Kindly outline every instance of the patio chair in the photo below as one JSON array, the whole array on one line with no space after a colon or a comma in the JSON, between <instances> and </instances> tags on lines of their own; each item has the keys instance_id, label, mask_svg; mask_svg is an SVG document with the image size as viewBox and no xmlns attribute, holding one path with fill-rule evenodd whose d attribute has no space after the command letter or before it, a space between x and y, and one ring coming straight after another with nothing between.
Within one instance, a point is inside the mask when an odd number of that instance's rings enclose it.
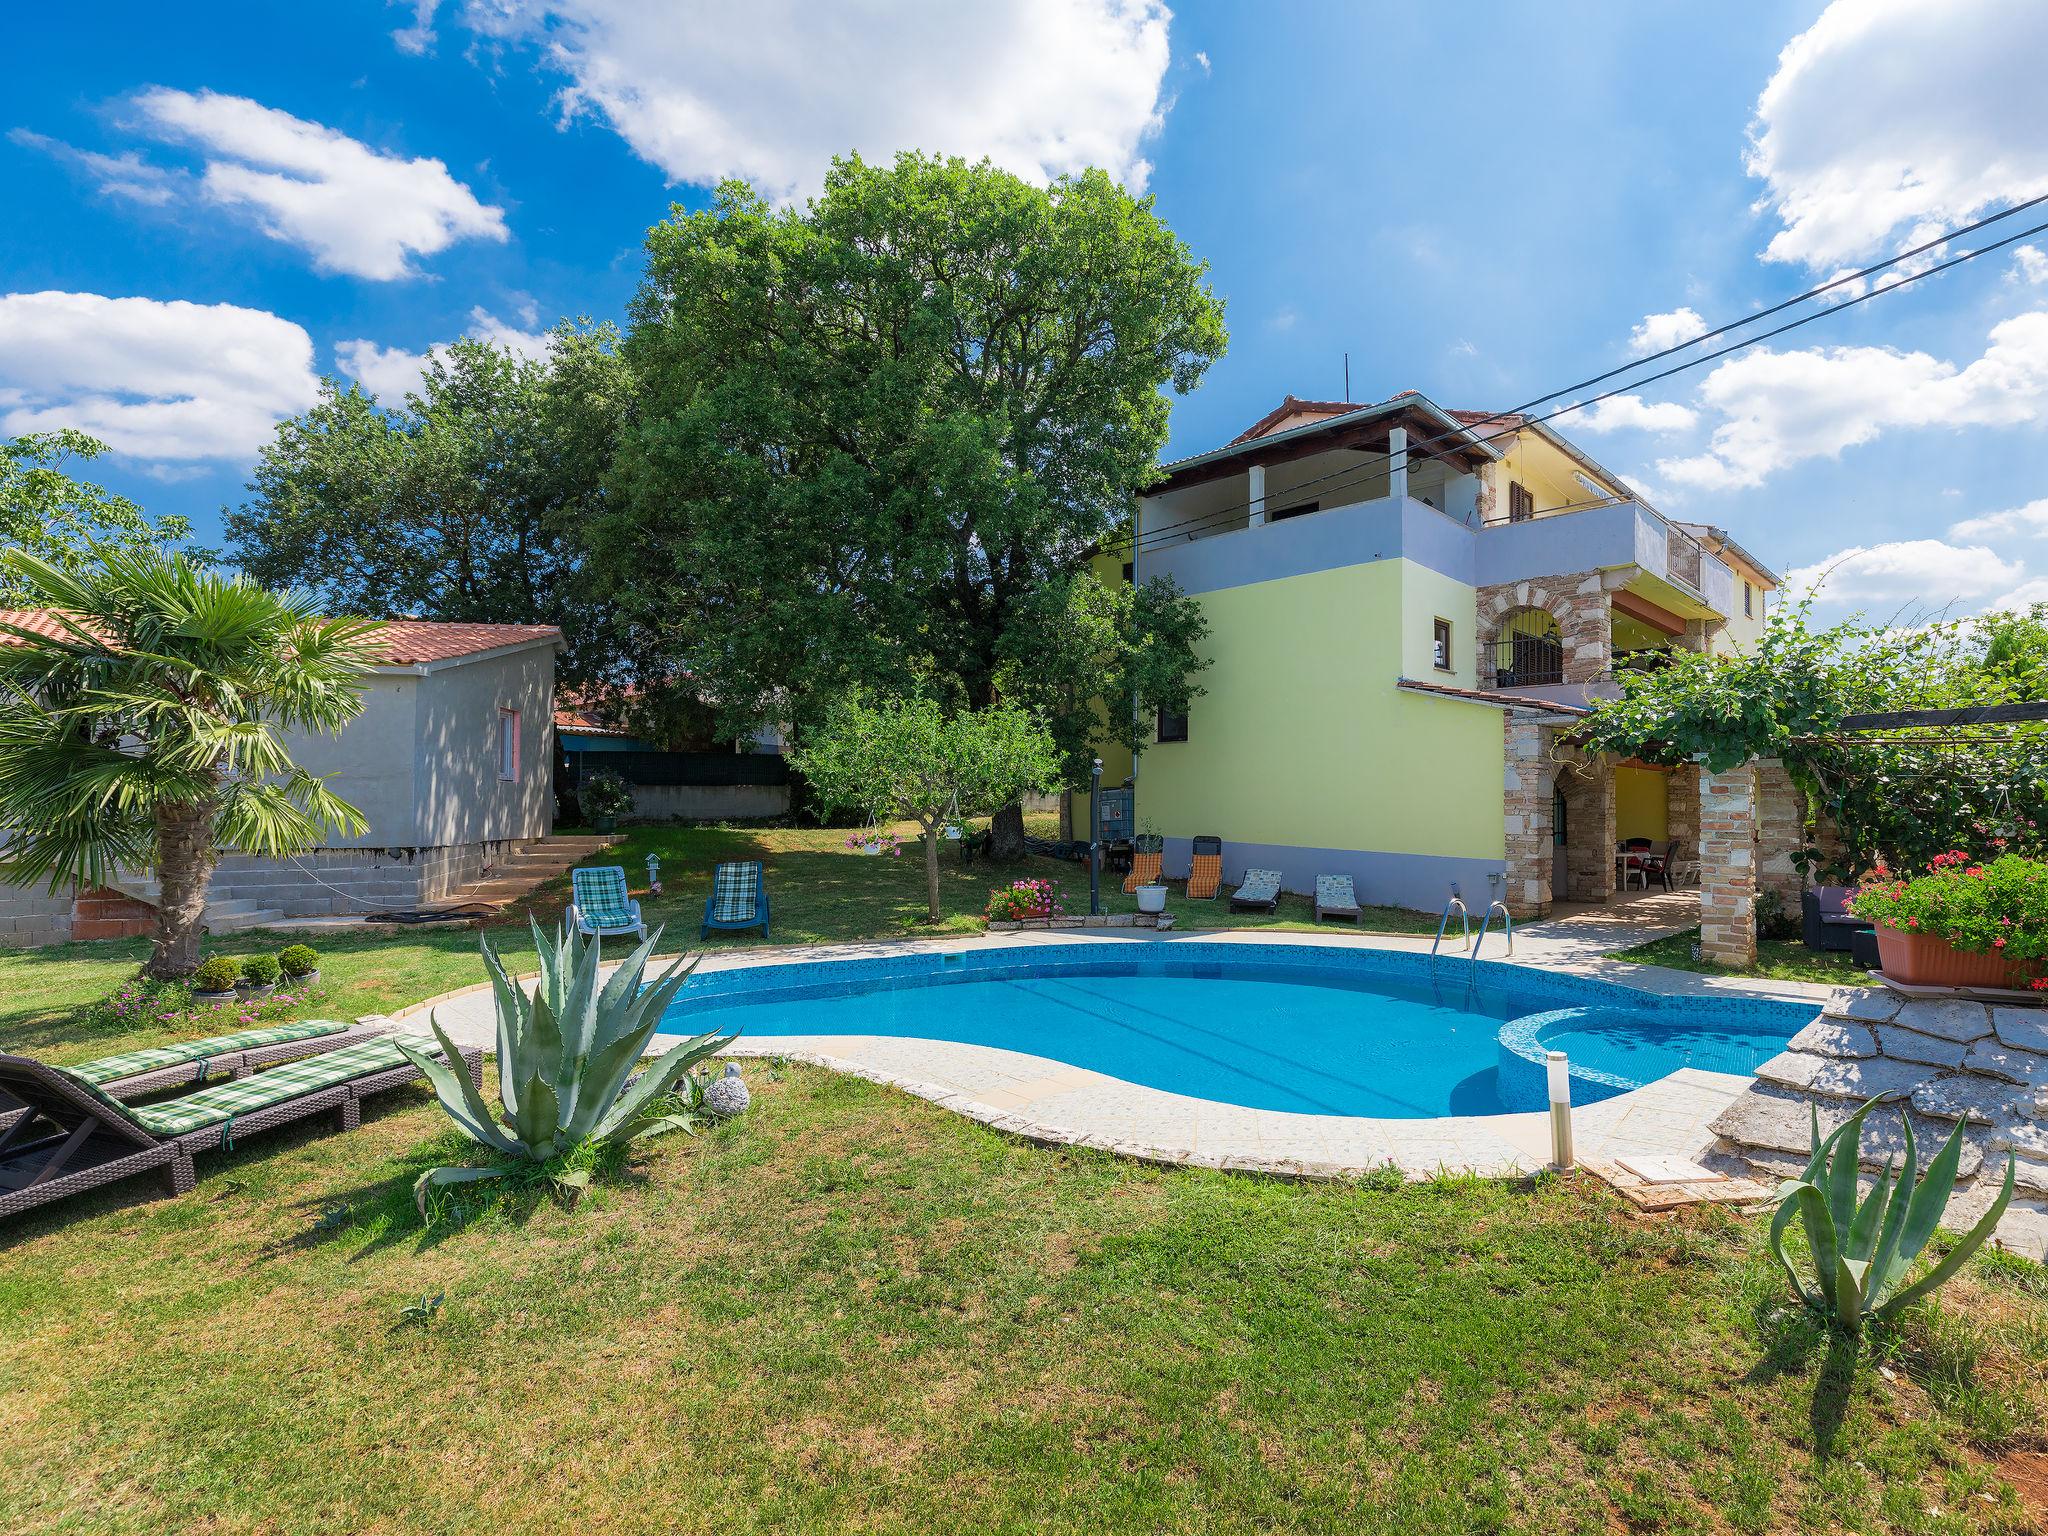
<instances>
[{"instance_id":1,"label":"patio chair","mask_svg":"<svg viewBox=\"0 0 2048 1536\"><path fill-rule=\"evenodd\" d=\"M1326 917L1346 918L1362 926L1362 908L1357 899L1353 878L1347 875L1320 875L1316 878L1313 908L1314 921L1319 923Z\"/></svg>"},{"instance_id":2,"label":"patio chair","mask_svg":"<svg viewBox=\"0 0 2048 1536\"><path fill-rule=\"evenodd\" d=\"M1276 911L1282 877L1281 872L1264 869L1247 869L1240 885L1230 897L1229 906L1232 911L1260 910L1270 912Z\"/></svg>"},{"instance_id":3,"label":"patio chair","mask_svg":"<svg viewBox=\"0 0 2048 1536\"><path fill-rule=\"evenodd\" d=\"M706 901L701 936L708 937L713 930L740 930L759 927L764 941L770 937L770 899L765 887L762 862L757 861L719 863L714 870L712 895Z\"/></svg>"},{"instance_id":4,"label":"patio chair","mask_svg":"<svg viewBox=\"0 0 2048 1536\"><path fill-rule=\"evenodd\" d=\"M1131 869L1124 879L1122 890L1127 894L1133 893L1142 885L1158 883L1162 878L1163 851L1146 852L1140 851L1133 854Z\"/></svg>"},{"instance_id":5,"label":"patio chair","mask_svg":"<svg viewBox=\"0 0 2048 1536\"><path fill-rule=\"evenodd\" d=\"M1811 950L1853 952L1857 930L1873 928L1871 921L1848 911L1848 903L1856 892L1849 887L1823 886L1810 888L1802 892L1802 934L1805 947Z\"/></svg>"},{"instance_id":6,"label":"patio chair","mask_svg":"<svg viewBox=\"0 0 2048 1536\"><path fill-rule=\"evenodd\" d=\"M126 1106L86 1080L28 1058L0 1054L0 1087L25 1107L0 1135L0 1218L143 1173L159 1174L169 1195L189 1192L195 1185L194 1153L234 1147L236 1138L332 1111L340 1131L360 1124L360 1102L369 1095L420 1078L419 1068L399 1051L395 1036L383 1035L149 1106ZM474 1085L481 1082L481 1050L462 1048L462 1065ZM440 1050L436 1042L421 1037L407 1042L430 1053Z\"/></svg>"},{"instance_id":7,"label":"patio chair","mask_svg":"<svg viewBox=\"0 0 2048 1536\"><path fill-rule=\"evenodd\" d=\"M1190 872L1186 887L1187 899L1208 900L1215 898L1221 886L1222 843L1220 838L1212 836L1197 836L1193 840Z\"/></svg>"},{"instance_id":8,"label":"patio chair","mask_svg":"<svg viewBox=\"0 0 2048 1536\"><path fill-rule=\"evenodd\" d=\"M1699 866L1697 856L1692 851L1689 844L1675 840L1668 844L1665 860L1665 871L1668 888L1677 889L1690 884L1695 886L1699 881Z\"/></svg>"},{"instance_id":9,"label":"patio chair","mask_svg":"<svg viewBox=\"0 0 2048 1536\"><path fill-rule=\"evenodd\" d=\"M305 1020L201 1038L99 1058L61 1069L114 1098L128 1099L178 1085L197 1085L220 1073L239 1078L252 1071L378 1037L386 1031L390 1021L370 1015L353 1025L331 1020ZM23 1107L0 1089L0 1127Z\"/></svg>"},{"instance_id":10,"label":"patio chair","mask_svg":"<svg viewBox=\"0 0 2048 1536\"><path fill-rule=\"evenodd\" d=\"M585 866L572 870L572 900L568 915L580 933L595 936L629 934L644 939L647 933L638 902L630 898L623 866Z\"/></svg>"}]
</instances>

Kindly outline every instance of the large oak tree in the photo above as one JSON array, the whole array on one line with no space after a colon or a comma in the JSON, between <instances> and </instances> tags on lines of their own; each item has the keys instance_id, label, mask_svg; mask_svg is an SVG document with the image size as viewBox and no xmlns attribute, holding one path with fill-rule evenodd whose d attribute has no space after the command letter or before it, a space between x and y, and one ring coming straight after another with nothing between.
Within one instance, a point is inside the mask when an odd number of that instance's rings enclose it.
<instances>
[{"instance_id":1,"label":"large oak tree","mask_svg":"<svg viewBox=\"0 0 2048 1536\"><path fill-rule=\"evenodd\" d=\"M1128 532L1135 493L1148 481L1167 435L1168 391L1189 391L1226 345L1222 311L1197 263L1152 208L1095 170L1039 188L990 165L903 154L890 167L838 161L821 196L803 209L775 209L740 182L723 185L708 210L676 213L649 233L647 272L623 349L639 390L637 415L623 436L614 498L596 522L584 582L617 609L621 682L683 687L714 702L728 735L771 717L806 726L850 690L933 697L957 711L1026 691L1065 745L1096 690L1052 688L1030 665L1038 653L1073 652L1067 583ZM1116 630L1108 672L1144 690L1109 709L1117 721L1156 703L1184 704L1200 626L1188 600L1162 585L1122 611L1135 624L1168 618L1159 634ZM1015 807L998 821L999 845L1022 840Z\"/></svg>"}]
</instances>

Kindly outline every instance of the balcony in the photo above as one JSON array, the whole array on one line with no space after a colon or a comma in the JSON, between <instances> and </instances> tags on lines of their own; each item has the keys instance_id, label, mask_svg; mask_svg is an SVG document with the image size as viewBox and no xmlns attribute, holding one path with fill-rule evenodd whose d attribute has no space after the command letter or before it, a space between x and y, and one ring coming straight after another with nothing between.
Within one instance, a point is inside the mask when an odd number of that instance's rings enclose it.
<instances>
[{"instance_id":1,"label":"balcony","mask_svg":"<svg viewBox=\"0 0 2048 1536\"><path fill-rule=\"evenodd\" d=\"M1637 567L1646 579L1644 595L1690 617L1726 619L1734 614L1735 582L1731 570L1688 534L1633 499L1612 499L1539 512L1519 519L1491 518L1481 528L1478 552L1479 584L1489 585L1573 572Z\"/></svg>"}]
</instances>

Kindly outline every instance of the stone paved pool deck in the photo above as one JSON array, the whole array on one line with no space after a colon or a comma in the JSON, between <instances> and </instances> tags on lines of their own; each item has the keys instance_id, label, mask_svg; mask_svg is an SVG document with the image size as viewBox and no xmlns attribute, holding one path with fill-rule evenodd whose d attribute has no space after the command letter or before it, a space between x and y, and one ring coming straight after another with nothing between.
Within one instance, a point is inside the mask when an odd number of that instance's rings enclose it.
<instances>
[{"instance_id":1,"label":"stone paved pool deck","mask_svg":"<svg viewBox=\"0 0 2048 1536\"><path fill-rule=\"evenodd\" d=\"M1459 1172L1495 1177L1535 1171L1551 1162L1547 1113L1384 1119L1254 1109L1154 1089L1045 1057L984 1046L897 1037L795 1034L742 1039L729 1055L797 1059L901 1089L995 1128L1041 1143L1090 1147L1148 1161L1247 1170L1297 1178L1359 1175L1390 1164L1413 1177ZM1702 975L1608 960L1607 952L1691 926L1694 910L1663 895L1521 928L1512 961L1550 972L1597 978L1663 996L1759 996L1821 1002L1829 987ZM1595 1167L1625 1156L1700 1159L1715 1145L1710 1124L1750 1082L1750 1078L1686 1068L1646 1087L1574 1111L1576 1158ZM942 939L765 948L710 953L701 964L705 973L752 966L1047 945L1204 943L1318 945L1428 951L1431 939L1343 932L1063 930ZM494 1044L491 992L483 987L442 1001L432 1009L456 1043ZM1485 959L1509 959L1498 933L1486 941ZM402 1021L425 1025L426 1004L401 1015Z\"/></svg>"}]
</instances>

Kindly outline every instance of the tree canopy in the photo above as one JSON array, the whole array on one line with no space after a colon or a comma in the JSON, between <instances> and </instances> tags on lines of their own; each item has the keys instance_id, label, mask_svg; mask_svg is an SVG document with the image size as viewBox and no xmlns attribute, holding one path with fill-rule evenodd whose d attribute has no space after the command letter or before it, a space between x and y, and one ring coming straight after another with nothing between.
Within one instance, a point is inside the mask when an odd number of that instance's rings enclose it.
<instances>
[{"instance_id":1,"label":"tree canopy","mask_svg":"<svg viewBox=\"0 0 2048 1536\"><path fill-rule=\"evenodd\" d=\"M260 583L310 586L336 611L369 614L403 613L442 621L555 623L570 643L561 671L571 682L601 669L609 609L600 590L577 584L585 526L603 510L610 461L633 395L613 328L563 325L552 331L546 358L528 358L481 340L464 339L430 353L419 391L386 403L329 379L311 410L283 422L259 456L245 503L225 518L232 555Z\"/></svg>"},{"instance_id":2,"label":"tree canopy","mask_svg":"<svg viewBox=\"0 0 2048 1536\"><path fill-rule=\"evenodd\" d=\"M1083 702L1027 682L1032 658L1068 642L1058 629L1074 611L1067 583L1122 533L1167 436L1167 390L1190 390L1226 345L1221 309L1197 263L1151 208L1093 170L1039 188L990 165L904 154L888 167L837 161L819 198L804 209L775 209L741 182L723 185L709 209L676 213L648 234L648 267L624 348L639 389L639 411L621 445L617 498L596 522L590 566L618 607L624 664L712 699L728 735L767 717L810 723L855 685L892 697L924 692L952 710L991 704L1011 681L1030 688L1063 743ZM1125 642L1148 663L1122 669L1143 689L1195 666L1183 600L1164 588L1128 610L1132 622L1170 621Z\"/></svg>"},{"instance_id":3,"label":"tree canopy","mask_svg":"<svg viewBox=\"0 0 2048 1536\"><path fill-rule=\"evenodd\" d=\"M1051 737L1023 710L1010 703L948 715L938 703L927 698L872 704L855 694L836 702L792 756L793 765L807 778L814 793L828 806L859 811L873 820L895 815L915 820L924 831L929 919L939 921L938 833L943 824L992 813L1053 782L1058 767Z\"/></svg>"},{"instance_id":4,"label":"tree canopy","mask_svg":"<svg viewBox=\"0 0 2048 1536\"><path fill-rule=\"evenodd\" d=\"M89 461L108 451L104 444L80 432L69 429L0 441L0 542L21 550L64 571L80 571L93 559L93 545L111 549L167 548L189 539L191 530L185 519L170 515L153 521L135 502L93 483L75 479L61 467L67 458ZM33 598L33 587L10 569L0 568L0 604L19 605Z\"/></svg>"}]
</instances>

